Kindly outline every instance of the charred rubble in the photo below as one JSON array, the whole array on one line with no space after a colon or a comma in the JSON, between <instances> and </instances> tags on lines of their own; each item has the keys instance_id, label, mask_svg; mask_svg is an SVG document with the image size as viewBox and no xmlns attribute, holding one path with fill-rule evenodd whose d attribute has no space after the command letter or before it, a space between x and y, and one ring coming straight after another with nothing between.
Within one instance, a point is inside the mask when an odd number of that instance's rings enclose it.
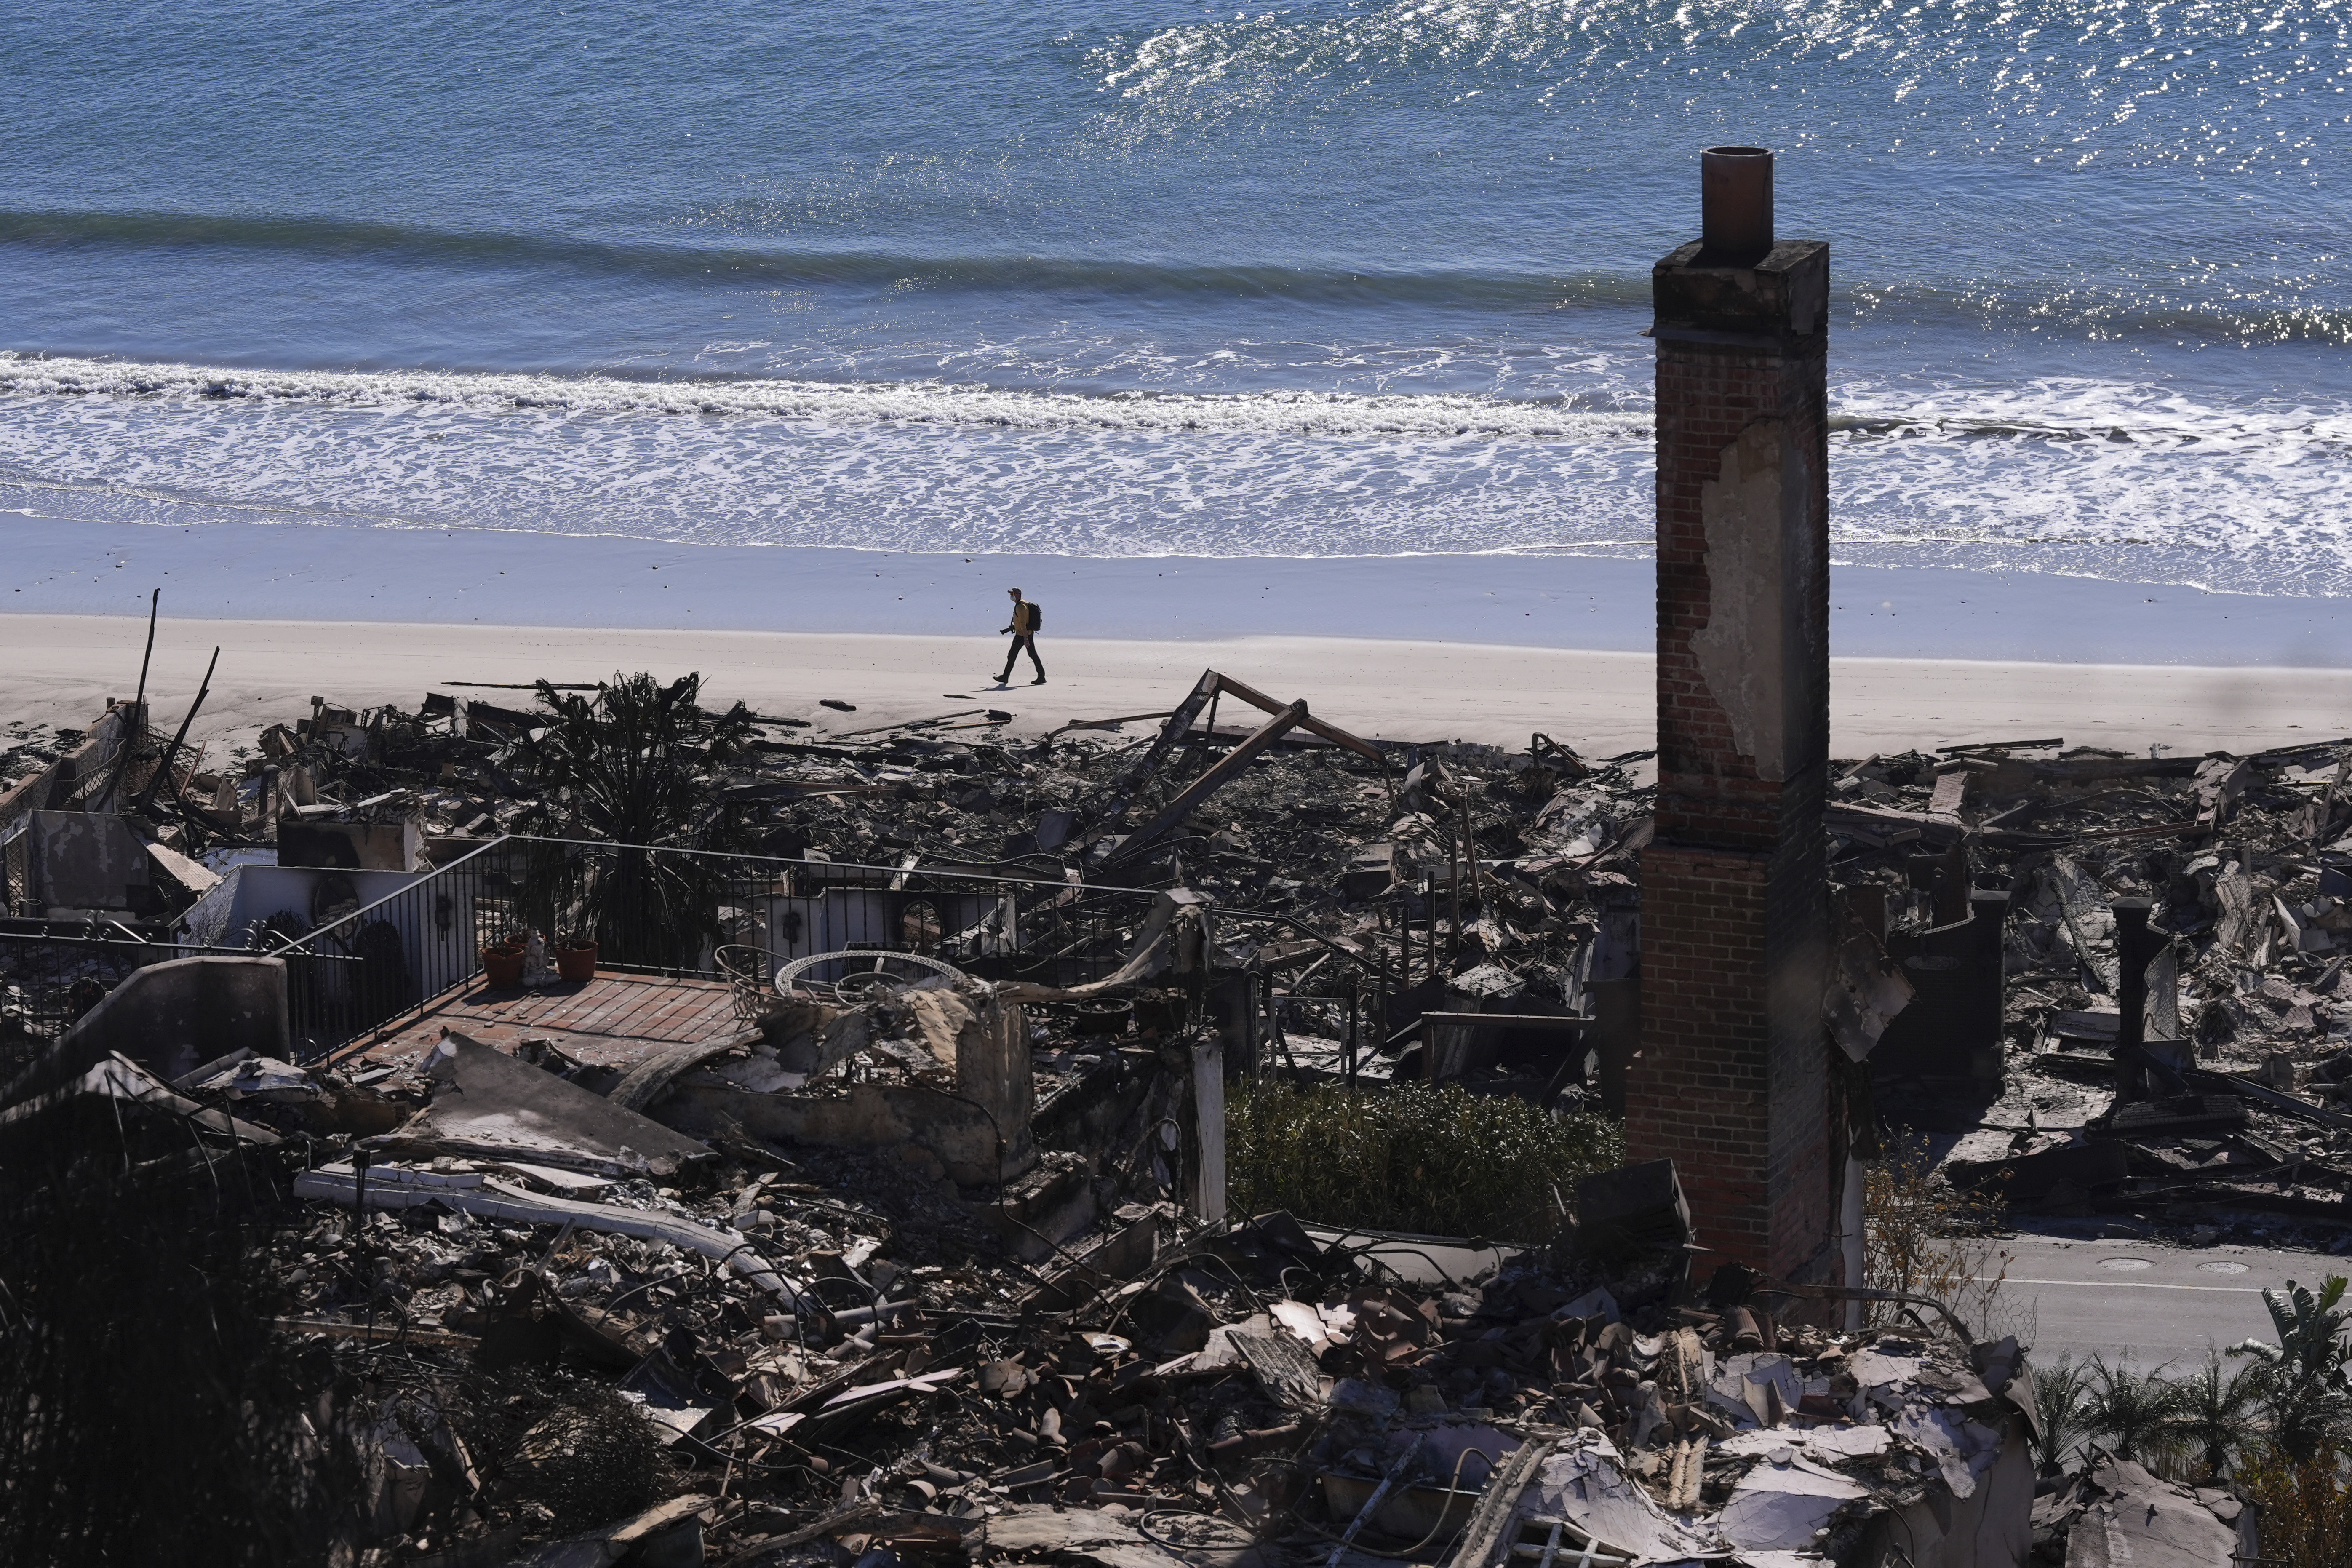
<instances>
[{"instance_id":1,"label":"charred rubble","mask_svg":"<svg viewBox=\"0 0 2352 1568\"><path fill-rule=\"evenodd\" d=\"M1464 1270L1402 1268L1368 1238L1318 1235L1283 1213L1207 1227L1139 1202L1120 1210L1111 1245L1024 1264L974 1202L946 1200L898 1160L702 1148L537 1068L454 1041L425 1071L444 1088L382 1135L319 1131L381 1102L336 1074L237 1067L175 1090L124 1060L12 1116L18 1140L78 1121L79 1139L110 1158L97 1106L110 1106L147 1174L117 1189L137 1204L161 1181L227 1180L211 1223L245 1238L250 1300L283 1362L314 1444L278 1464L345 1477L346 1497L307 1518L321 1559L374 1563L1097 1562L1422 1560L1508 1564L1536 1548L1597 1561L1894 1561L1892 1546L2022 1529L2031 1380L2014 1341L1978 1345L1931 1305L1884 1331L1832 1333L1721 1273L1698 1292L1671 1168L1595 1176L1579 1196L1580 1222L1546 1245ZM530 1126L497 1125L517 1070L550 1078ZM117 1180L100 1158L89 1191Z\"/></svg>"},{"instance_id":2,"label":"charred rubble","mask_svg":"<svg viewBox=\"0 0 2352 1568\"><path fill-rule=\"evenodd\" d=\"M2334 740L2248 756L2126 757L2049 742L2038 746L1948 748L1937 757L1872 759L1844 771L1832 830L1852 846L1832 868L1853 921L1880 931L1928 1007L1895 1020L1870 1063L1883 1115L1937 1137L1946 1174L1966 1187L1996 1183L2012 1211L2063 1216L2126 1216L2201 1246L2222 1235L2340 1251L2352 1172L2352 1121L2337 1104L2337 1083L2352 1078L2352 1027L2337 989L2352 931L2352 814L2345 785L2352 747Z\"/></svg>"},{"instance_id":3,"label":"charred rubble","mask_svg":"<svg viewBox=\"0 0 2352 1568\"><path fill-rule=\"evenodd\" d=\"M338 1506L294 1510L335 1561L373 1563L1092 1562L1591 1561L1892 1562L1932 1538L1957 1562L2023 1560L2032 1379L2014 1342L1980 1341L1939 1305L1794 1287L1707 1265L1668 1165L1603 1174L1560 1196L1558 1233L1445 1244L1337 1232L1310 1215L1223 1213L1223 1083L1273 1076L1360 1088L1422 1079L1569 1110L1612 1107L1638 1037L1640 864L1651 821L1646 754L1592 760L1541 734L1524 749L1362 740L1212 670L1175 710L1027 733L980 705L875 727L836 700L793 716L704 708L693 681L354 710L323 700L227 759L192 751L120 703L85 734L13 735L0 791L8 909L0 1173L19 1213L40 1211L60 1137L98 1192L203 1191L309 1423L285 1461L354 1477ZM2338 1236L2352 1052L2333 1005L2352 921L2345 742L2244 757L2137 758L2037 740L1840 763L1828 823L1844 952L1824 1017L1879 1125L1937 1135L1948 1180L2000 1190L2014 1211L2137 1218L2205 1238L2242 1226ZM529 1022L568 940L630 968L611 871L530 903L551 846L585 842L751 865L771 911L755 931L739 879L669 884L706 901L652 966L713 1020L701 1037L616 1052L586 1030ZM409 889L428 923L461 867L514 867L472 887L462 981L436 988L415 959L345 1033L303 1032L306 954L366 967ZM888 894L886 939L787 963L782 910ZM2072 1522L2146 1480L2108 1468L2066 1481L2037 1515ZM517 984L484 979L497 921L523 928ZM140 996L200 984L205 1025ZM307 879L279 898L257 866Z\"/></svg>"},{"instance_id":4,"label":"charred rubble","mask_svg":"<svg viewBox=\"0 0 2352 1568\"><path fill-rule=\"evenodd\" d=\"M1520 752L1468 744L1340 743L1293 723L1192 801L1179 799L1264 731L1219 721L1217 703L1261 717L1213 672L1178 712L1018 736L1004 713L977 707L878 729L813 703L809 718L699 710L690 687L667 688L692 732L675 762L691 801L649 816L593 811L551 763L550 710L431 695L414 711L313 704L311 717L269 727L242 760L174 754L127 704L81 735L24 733L0 775L25 770L0 799L15 931L131 928L154 942L188 938L173 921L241 854L274 852L278 864L425 871L507 832L601 837L595 826L627 819L659 839L791 859L1193 889L1214 902L1257 993L1223 1005L1255 1023L1230 1049L1307 1078L1423 1078L1602 1104L1635 1037L1640 853L1649 832L1645 757L1590 760L1542 735ZM1931 1003L1895 1020L1868 1068L1885 1120L1938 1136L1961 1183L2003 1178L2011 1205L2222 1230L2251 1226L2328 1245L2346 1188L2352 1031L2336 999L2352 933L2352 806L2341 741L2239 757L2126 757L2053 741L1872 757L1837 766L1830 810L1832 889L1844 914ZM48 1035L122 973L121 954L92 949L79 973L13 943L0 1032ZM999 968L1004 978L1093 979L1118 968L1134 925L1123 919L1070 921ZM210 935L213 946L271 948L337 913L333 900ZM1527 1023L1465 1026L1466 1015L1509 1015ZM73 827L96 842L40 853Z\"/></svg>"},{"instance_id":5,"label":"charred rubble","mask_svg":"<svg viewBox=\"0 0 2352 1568\"><path fill-rule=\"evenodd\" d=\"M1643 753L1596 763L1539 735L1524 753L1475 744L1365 742L1307 718L1265 724L1234 725L1235 681L1210 673L1179 713L1069 726L1041 737L1015 735L1005 713L979 707L875 730L812 703L813 719L697 710L674 768L692 797L664 815L593 803L549 737L560 690L536 710L429 695L415 711L312 703L311 717L268 727L240 758L181 758L145 811L115 812L129 836L151 847L133 896L90 908L69 901L64 879L22 856L7 892L12 913L47 927L126 925L152 940L268 951L340 919L361 882L230 928L186 923L187 911L243 858L327 870L426 873L507 834L604 838L623 821L657 847L716 849L816 865L969 871L1040 881L1192 890L1215 902L1256 981L1255 1036L1288 1069L1342 1076L1351 1028L1360 1073L1481 1079L1550 1090L1569 1037L1537 1025L1509 1035L1423 1023L1424 1016L1490 1012L1560 1017L1590 1012L1593 986L1631 973L1635 875L1647 823ZM1096 978L1123 963L1134 920L1055 920L1051 908L1007 975ZM33 840L56 832L40 806L73 796L91 762L88 746L23 779L0 805ZM163 749L126 706L113 722L140 733L134 773Z\"/></svg>"}]
</instances>

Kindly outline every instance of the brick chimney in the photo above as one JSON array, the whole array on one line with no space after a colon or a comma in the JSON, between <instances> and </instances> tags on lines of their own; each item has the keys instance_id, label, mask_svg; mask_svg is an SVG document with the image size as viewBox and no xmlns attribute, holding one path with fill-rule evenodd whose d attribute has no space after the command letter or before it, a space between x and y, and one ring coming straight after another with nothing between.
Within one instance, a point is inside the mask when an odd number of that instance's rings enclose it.
<instances>
[{"instance_id":1,"label":"brick chimney","mask_svg":"<svg viewBox=\"0 0 2352 1568\"><path fill-rule=\"evenodd\" d=\"M1703 237L1658 261L1652 274L1657 369L1657 678L1659 772L1655 840L1643 855L1641 1052L1629 1071L1625 1127L1628 1162L1672 1157L1690 1204L1704 1273L1733 1260L1787 1282L1835 1279L1830 1093L1822 1009L1828 925L1822 817L1828 742L1826 384L1827 244L1774 239L1769 152L1730 146L1702 154Z\"/></svg>"}]
</instances>

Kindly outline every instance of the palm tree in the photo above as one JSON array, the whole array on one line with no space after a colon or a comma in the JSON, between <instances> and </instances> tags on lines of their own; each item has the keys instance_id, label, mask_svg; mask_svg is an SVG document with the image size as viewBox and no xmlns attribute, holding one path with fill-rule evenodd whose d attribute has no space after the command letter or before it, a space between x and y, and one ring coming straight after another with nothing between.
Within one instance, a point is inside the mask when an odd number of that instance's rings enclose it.
<instances>
[{"instance_id":1,"label":"palm tree","mask_svg":"<svg viewBox=\"0 0 2352 1568\"><path fill-rule=\"evenodd\" d=\"M2039 1425L2032 1444L2038 1467L2042 1474L2059 1474L2066 1457L2084 1435L2086 1369L2075 1363L2070 1353L2063 1353L2051 1364L2032 1369Z\"/></svg>"},{"instance_id":2,"label":"palm tree","mask_svg":"<svg viewBox=\"0 0 2352 1568\"><path fill-rule=\"evenodd\" d=\"M2205 1370L2179 1383L2180 1407L2174 1423L2174 1432L2200 1454L2208 1477L2219 1482L2228 1472L2234 1458L2244 1447L2249 1432L2249 1413L2261 1400L2263 1377L2257 1366L2244 1366L2225 1376L2221 1352L2209 1348Z\"/></svg>"},{"instance_id":3,"label":"palm tree","mask_svg":"<svg viewBox=\"0 0 2352 1568\"><path fill-rule=\"evenodd\" d=\"M719 795L720 775L755 737L755 721L740 704L722 713L701 708L698 673L665 685L643 672L601 683L593 700L538 686L546 723L517 738L500 759L503 765L533 778L542 791L536 829L559 837L610 842L615 848L584 855L562 846L534 845L524 871L526 904L559 935L580 930L593 935L614 961L649 967L693 967L708 945L727 940L718 914L731 868L724 856L751 847L742 807ZM654 854L653 849L697 851L700 854Z\"/></svg>"},{"instance_id":4,"label":"palm tree","mask_svg":"<svg viewBox=\"0 0 2352 1568\"><path fill-rule=\"evenodd\" d=\"M740 756L756 732L754 720L740 705L715 713L699 705L699 675L691 673L666 685L641 672L600 684L593 699L564 693L541 680L537 692L547 722L516 738L508 763L537 775L551 828L568 836L637 845L710 848L712 837L727 837L736 817L715 795L716 774Z\"/></svg>"},{"instance_id":5,"label":"palm tree","mask_svg":"<svg viewBox=\"0 0 2352 1568\"><path fill-rule=\"evenodd\" d=\"M2348 1285L2346 1277L2329 1277L2316 1293L2290 1279L2284 1291L2263 1290L2263 1300L2279 1337L2275 1342L2250 1339L2229 1348L2229 1355L2252 1357L2260 1401L2268 1417L2271 1440L2291 1458L2303 1462L2352 1436L2352 1344L2346 1339L2352 1310L2341 1305Z\"/></svg>"},{"instance_id":6,"label":"palm tree","mask_svg":"<svg viewBox=\"0 0 2352 1568\"><path fill-rule=\"evenodd\" d=\"M2082 1416L2086 1430L2105 1441L2118 1458L2138 1461L2158 1457L2171 1437L2184 1404L2182 1386L2162 1376L2160 1368L2145 1374L2134 1373L2128 1366L2129 1348L2112 1367L2095 1354L2088 1365Z\"/></svg>"}]
</instances>

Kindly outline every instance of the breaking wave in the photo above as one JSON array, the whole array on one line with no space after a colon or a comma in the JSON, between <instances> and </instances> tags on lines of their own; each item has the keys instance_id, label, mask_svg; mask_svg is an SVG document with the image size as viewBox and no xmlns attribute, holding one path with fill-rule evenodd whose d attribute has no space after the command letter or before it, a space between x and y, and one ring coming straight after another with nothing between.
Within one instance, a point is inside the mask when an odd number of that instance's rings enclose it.
<instances>
[{"instance_id":1,"label":"breaking wave","mask_svg":"<svg viewBox=\"0 0 2352 1568\"><path fill-rule=\"evenodd\" d=\"M1245 393L1111 396L948 385L242 370L90 361L0 359L0 485L28 515L168 524L262 523L613 536L709 545L823 546L916 552L1302 557L1621 551L1648 534L1653 503L1649 409L1622 376L1567 400ZM2050 379L1992 389L1846 378L1832 451L1832 544L1842 561L2044 571L2298 595L2352 591L2352 409L2203 404L2164 387Z\"/></svg>"},{"instance_id":2,"label":"breaking wave","mask_svg":"<svg viewBox=\"0 0 2352 1568\"><path fill-rule=\"evenodd\" d=\"M688 381L543 374L247 370L0 354L0 396L90 396L381 410L442 408L472 412L762 417L853 425L927 425L1072 432L1252 434L1361 437L1615 440L1645 437L1651 428L1647 412L1579 404L1612 400L1574 395L1538 400L1445 395L1374 395L1296 391L1204 394L1132 391L1100 394L925 383L843 384L750 377Z\"/></svg>"},{"instance_id":3,"label":"breaking wave","mask_svg":"<svg viewBox=\"0 0 2352 1568\"><path fill-rule=\"evenodd\" d=\"M479 415L690 416L1117 435L1234 435L1423 441L1646 442L1654 432L1646 389L1633 381L1538 398L1464 394L1370 395L1286 390L1211 393L1140 390L1094 392L934 382L843 383L745 376L697 379L415 371L269 370L0 354L0 397L112 398L203 405ZM2044 379L2009 387L1950 390L1850 378L1834 397L1831 430L1845 445L1936 439L2122 444L2154 449L2266 450L2274 461L2352 456L2352 405L2254 408L2206 405L2155 386L2132 387L2089 380Z\"/></svg>"}]
</instances>

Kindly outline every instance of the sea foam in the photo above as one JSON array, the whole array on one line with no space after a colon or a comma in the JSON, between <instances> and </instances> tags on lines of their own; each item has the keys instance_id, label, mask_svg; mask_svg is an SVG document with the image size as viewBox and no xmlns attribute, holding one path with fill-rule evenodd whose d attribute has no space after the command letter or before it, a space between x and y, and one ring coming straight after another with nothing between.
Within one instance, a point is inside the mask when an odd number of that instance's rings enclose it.
<instances>
[{"instance_id":1,"label":"sea foam","mask_svg":"<svg viewBox=\"0 0 2352 1568\"><path fill-rule=\"evenodd\" d=\"M717 544L816 545L917 552L1293 557L1639 550L1651 529L1650 417L1627 384L1606 389L1613 409L1484 397L1253 394L1108 396L932 384L833 384L744 379L694 383L542 375L256 371L100 361L0 360L0 481L46 514L160 522L278 519L326 524L614 535ZM2050 378L1999 388L1861 379L1840 387L1832 447L1832 543L1840 560L2072 573L2277 594L2341 593L2352 587L2352 414L2342 408L2212 406L2158 386Z\"/></svg>"}]
</instances>

